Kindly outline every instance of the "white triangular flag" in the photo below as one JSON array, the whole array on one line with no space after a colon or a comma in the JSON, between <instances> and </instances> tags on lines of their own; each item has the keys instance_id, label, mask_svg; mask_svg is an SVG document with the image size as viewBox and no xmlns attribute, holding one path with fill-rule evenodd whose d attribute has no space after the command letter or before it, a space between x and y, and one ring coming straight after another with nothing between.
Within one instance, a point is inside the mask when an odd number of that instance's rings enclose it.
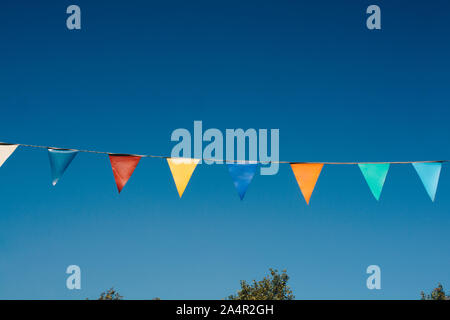
<instances>
[{"instance_id":1,"label":"white triangular flag","mask_svg":"<svg viewBox=\"0 0 450 320\"><path fill-rule=\"evenodd\" d=\"M0 144L0 168L4 163L16 149L18 146L19 145L5 144Z\"/></svg>"}]
</instances>

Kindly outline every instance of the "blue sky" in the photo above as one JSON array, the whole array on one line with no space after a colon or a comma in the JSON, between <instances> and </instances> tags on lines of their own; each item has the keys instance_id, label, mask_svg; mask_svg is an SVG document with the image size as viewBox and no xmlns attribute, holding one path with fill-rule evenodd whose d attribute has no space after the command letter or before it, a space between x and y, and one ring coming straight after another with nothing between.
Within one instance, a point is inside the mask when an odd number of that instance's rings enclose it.
<instances>
[{"instance_id":1,"label":"blue sky","mask_svg":"<svg viewBox=\"0 0 450 320\"><path fill-rule=\"evenodd\" d=\"M118 1L76 1L3 2L0 12L0 103L2 114L0 141L108 151L171 155L170 133L177 128L193 129L193 120L203 120L203 128L280 128L280 159L300 161L390 161L450 159L448 122L450 106L449 80L448 1L394 1L337 1ZM325 166L307 207L288 165L282 165L277 176L256 176L241 202L225 165L198 166L181 200L178 195L167 164L161 159L143 159L119 197L107 155L79 154L56 187L52 187L46 150L19 148L0 170L0 299L75 299L94 298L102 291L114 285L127 299L221 299L237 291L241 279L261 278L270 267L288 270L296 299L417 299L421 290L431 290L439 281L449 288L450 173L446 164L443 168L435 203L431 202L411 165L392 165L379 202L375 201L357 166ZM382 9L382 31L368 31L365 26L365 8L376 2ZM65 24L67 6L76 2L82 9L82 31L68 31ZM82 290L67 290L65 268L73 263L82 267ZM367 290L365 269L373 263L382 267L381 290Z\"/></svg>"}]
</instances>

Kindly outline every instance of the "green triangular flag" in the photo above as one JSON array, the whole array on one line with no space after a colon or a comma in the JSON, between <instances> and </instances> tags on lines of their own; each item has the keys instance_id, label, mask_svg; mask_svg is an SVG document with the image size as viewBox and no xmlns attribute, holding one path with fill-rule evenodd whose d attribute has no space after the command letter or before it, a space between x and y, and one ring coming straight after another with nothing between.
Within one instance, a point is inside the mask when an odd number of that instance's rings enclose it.
<instances>
[{"instance_id":1,"label":"green triangular flag","mask_svg":"<svg viewBox=\"0 0 450 320\"><path fill-rule=\"evenodd\" d=\"M388 172L390 165L389 163L381 163L379 164L358 164L359 167L372 193L378 202L380 197L383 186Z\"/></svg>"}]
</instances>

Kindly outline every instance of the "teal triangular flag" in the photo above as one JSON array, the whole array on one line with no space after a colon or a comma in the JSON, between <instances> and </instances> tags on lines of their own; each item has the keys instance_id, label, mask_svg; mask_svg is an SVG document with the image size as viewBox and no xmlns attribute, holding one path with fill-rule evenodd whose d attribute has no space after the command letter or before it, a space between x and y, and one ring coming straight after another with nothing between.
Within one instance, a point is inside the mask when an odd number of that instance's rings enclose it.
<instances>
[{"instance_id":1,"label":"teal triangular flag","mask_svg":"<svg viewBox=\"0 0 450 320\"><path fill-rule=\"evenodd\" d=\"M432 201L434 201L437 188L441 171L442 163L438 162L432 163L412 163L412 164L420 178L426 190Z\"/></svg>"},{"instance_id":2,"label":"teal triangular flag","mask_svg":"<svg viewBox=\"0 0 450 320\"><path fill-rule=\"evenodd\" d=\"M383 186L388 172L390 164L388 163L380 163L378 164L358 164L359 167L372 193L378 202L380 197Z\"/></svg>"},{"instance_id":3,"label":"teal triangular flag","mask_svg":"<svg viewBox=\"0 0 450 320\"><path fill-rule=\"evenodd\" d=\"M232 178L241 200L244 198L246 191L254 176L257 168L257 164L249 163L250 164L244 163L228 163L227 165L230 174Z\"/></svg>"},{"instance_id":4,"label":"teal triangular flag","mask_svg":"<svg viewBox=\"0 0 450 320\"><path fill-rule=\"evenodd\" d=\"M51 169L52 179L52 184L55 185L61 177L67 168L78 152L78 151L69 150L53 149L48 149L48 152Z\"/></svg>"}]
</instances>

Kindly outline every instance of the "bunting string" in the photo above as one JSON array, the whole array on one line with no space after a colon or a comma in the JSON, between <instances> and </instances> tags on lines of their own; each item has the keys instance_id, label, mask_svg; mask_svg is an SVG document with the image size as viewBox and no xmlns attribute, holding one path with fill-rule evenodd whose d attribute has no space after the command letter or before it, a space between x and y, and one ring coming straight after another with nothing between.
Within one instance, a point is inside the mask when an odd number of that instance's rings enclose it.
<instances>
[{"instance_id":1,"label":"bunting string","mask_svg":"<svg viewBox=\"0 0 450 320\"><path fill-rule=\"evenodd\" d=\"M414 168L431 200L434 202L442 165L450 160L404 161L382 162L307 162L285 161L251 161L227 159L208 159L204 158L201 160L226 163L232 180L241 200L243 200L248 188L254 177L259 164L268 164L272 163L289 164L302 194L308 205L324 165L358 165L361 172L374 198L378 201L380 197L391 164L411 164ZM0 142L0 168L19 146L33 148L46 149L48 153L52 179L52 185L55 186L71 163L79 152L108 155L118 192L120 193L132 175L142 158L158 158L167 160L168 165L180 198L181 198L200 159L144 154L131 154L115 153L100 151L65 148L25 144L16 144Z\"/></svg>"},{"instance_id":2,"label":"bunting string","mask_svg":"<svg viewBox=\"0 0 450 320\"><path fill-rule=\"evenodd\" d=\"M273 161L245 160L223 159L206 158L202 158L201 161L207 161L239 163L245 163L266 164L270 163L289 164L295 163L304 164L313 164L336 165L347 165L370 164L402 164L425 163L443 163L450 162L450 160L429 160L407 161L383 161L361 162L325 162L313 161L309 162L301 161ZM67 148L56 147L36 145L26 144L12 143L0 142L0 145L13 145L32 148L48 149L61 150L73 151L77 152L99 154L114 155L133 156L137 156L143 158L158 158L163 159L178 158L176 157L159 155L143 154L121 153L108 152L102 151L81 149ZM201 159L179 157L182 159L200 160Z\"/></svg>"}]
</instances>

